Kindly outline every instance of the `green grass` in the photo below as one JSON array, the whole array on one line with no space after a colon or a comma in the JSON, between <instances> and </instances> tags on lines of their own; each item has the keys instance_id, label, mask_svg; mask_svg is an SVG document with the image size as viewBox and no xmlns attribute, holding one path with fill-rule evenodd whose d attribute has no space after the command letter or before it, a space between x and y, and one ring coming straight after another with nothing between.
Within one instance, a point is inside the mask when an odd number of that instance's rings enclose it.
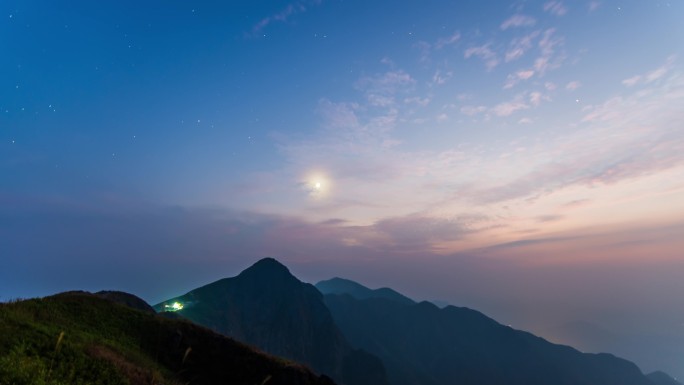
<instances>
[{"instance_id":1,"label":"green grass","mask_svg":"<svg viewBox=\"0 0 684 385\"><path fill-rule=\"evenodd\" d=\"M0 304L0 385L67 385L104 384L108 385L177 384L303 384L333 384L327 379L317 377L307 369L293 362L267 355L236 341L184 320L168 319L152 313L132 309L87 293L63 293L55 296Z\"/></svg>"},{"instance_id":2,"label":"green grass","mask_svg":"<svg viewBox=\"0 0 684 385\"><path fill-rule=\"evenodd\" d=\"M129 384L134 374L151 378L150 383L158 382L171 383L173 375L143 352L151 345L155 327L159 322L153 316L85 295L66 295L55 297L0 304L0 384Z\"/></svg>"}]
</instances>

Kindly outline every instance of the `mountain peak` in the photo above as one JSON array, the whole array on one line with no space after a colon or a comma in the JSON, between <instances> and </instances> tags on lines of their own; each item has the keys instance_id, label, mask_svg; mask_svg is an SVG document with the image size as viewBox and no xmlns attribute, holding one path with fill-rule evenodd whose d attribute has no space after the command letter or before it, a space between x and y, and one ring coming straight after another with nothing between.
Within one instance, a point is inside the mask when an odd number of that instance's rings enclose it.
<instances>
[{"instance_id":1,"label":"mountain peak","mask_svg":"<svg viewBox=\"0 0 684 385\"><path fill-rule=\"evenodd\" d=\"M287 267L274 258L270 257L266 257L256 262L249 268L247 270L255 268L264 269L280 269L289 272Z\"/></svg>"},{"instance_id":2,"label":"mountain peak","mask_svg":"<svg viewBox=\"0 0 684 385\"><path fill-rule=\"evenodd\" d=\"M267 257L258 261L238 275L238 277L246 278L248 277L252 278L272 280L276 279L281 280L286 279L284 280L296 279L290 272L288 268L274 258Z\"/></svg>"}]
</instances>

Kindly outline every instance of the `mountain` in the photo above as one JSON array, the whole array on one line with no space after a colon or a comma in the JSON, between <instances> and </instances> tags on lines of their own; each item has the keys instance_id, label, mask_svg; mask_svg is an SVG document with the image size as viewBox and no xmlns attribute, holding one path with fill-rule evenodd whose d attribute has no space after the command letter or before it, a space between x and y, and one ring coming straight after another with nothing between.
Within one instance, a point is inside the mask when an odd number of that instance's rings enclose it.
<instances>
[{"instance_id":1,"label":"mountain","mask_svg":"<svg viewBox=\"0 0 684 385\"><path fill-rule=\"evenodd\" d=\"M570 345L587 352L595 352L608 351L636 362L644 369L650 371L659 370L679 376L684 375L684 369L681 364L681 359L684 355L684 336L669 332L652 332L642 333L618 332L608 329L604 326L580 320L575 320L558 325L550 325L545 329L539 331L541 336L548 336L558 343Z\"/></svg>"},{"instance_id":2,"label":"mountain","mask_svg":"<svg viewBox=\"0 0 684 385\"><path fill-rule=\"evenodd\" d=\"M661 371L657 371L648 374L647 377L655 385L682 385L681 383L667 374Z\"/></svg>"},{"instance_id":3,"label":"mountain","mask_svg":"<svg viewBox=\"0 0 684 385\"><path fill-rule=\"evenodd\" d=\"M265 354L232 339L186 321L166 319L148 311L135 309L146 303L136 297L122 292L111 292L92 294L84 292L70 292L49 297L0 304L0 384L129 384L133 385L154 384L239 384L334 385L328 377L316 375L302 365Z\"/></svg>"},{"instance_id":4,"label":"mountain","mask_svg":"<svg viewBox=\"0 0 684 385\"><path fill-rule=\"evenodd\" d=\"M312 285L301 282L291 274L287 268L274 259L267 258L259 261L235 277L222 279L156 305L156 311L169 310L200 325L257 347L269 353L288 358L308 365L318 372L328 375L342 385L387 384L384 368L378 357L352 348L338 328L324 302L322 294Z\"/></svg>"},{"instance_id":5,"label":"mountain","mask_svg":"<svg viewBox=\"0 0 684 385\"><path fill-rule=\"evenodd\" d=\"M653 385L633 363L607 354L584 354L568 346L556 345L534 335L504 326L474 310L451 306L441 309L429 302L408 304L385 298L370 298L360 299L348 294L326 294L325 302L337 324L352 344L380 357L385 365L390 382L394 385L445 385L449 384L508 385L516 384L535 385Z\"/></svg>"},{"instance_id":6,"label":"mountain","mask_svg":"<svg viewBox=\"0 0 684 385\"><path fill-rule=\"evenodd\" d=\"M353 281L336 277L331 279L318 282L315 286L322 294L348 294L357 299L379 298L383 298L399 302L405 304L414 304L415 302L409 298L389 288L370 289Z\"/></svg>"}]
</instances>

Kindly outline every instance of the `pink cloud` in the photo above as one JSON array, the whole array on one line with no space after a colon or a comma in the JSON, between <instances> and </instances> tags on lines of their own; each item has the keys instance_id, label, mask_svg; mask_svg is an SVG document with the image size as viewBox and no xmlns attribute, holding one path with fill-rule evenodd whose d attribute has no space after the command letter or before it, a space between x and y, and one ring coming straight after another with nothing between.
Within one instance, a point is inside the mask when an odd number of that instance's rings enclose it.
<instances>
[{"instance_id":1,"label":"pink cloud","mask_svg":"<svg viewBox=\"0 0 684 385\"><path fill-rule=\"evenodd\" d=\"M490 44L486 44L481 46L468 48L464 53L464 57L467 59L473 56L476 56L483 60L487 69L487 70L491 70L499 64L499 60L495 52L490 49Z\"/></svg>"},{"instance_id":2,"label":"pink cloud","mask_svg":"<svg viewBox=\"0 0 684 385\"><path fill-rule=\"evenodd\" d=\"M517 14L512 16L503 22L500 26L501 30L506 30L510 28L517 27L527 27L535 25L537 21L533 17L521 14Z\"/></svg>"},{"instance_id":3,"label":"pink cloud","mask_svg":"<svg viewBox=\"0 0 684 385\"><path fill-rule=\"evenodd\" d=\"M539 35L540 31L535 31L527 35L520 38L516 38L511 41L509 50L505 53L505 61L508 62L516 60L523 56L528 50L532 48L533 40Z\"/></svg>"},{"instance_id":4,"label":"pink cloud","mask_svg":"<svg viewBox=\"0 0 684 385\"><path fill-rule=\"evenodd\" d=\"M566 84L566 89L572 91L576 90L577 89L581 86L581 83L578 81L572 81Z\"/></svg>"},{"instance_id":5,"label":"pink cloud","mask_svg":"<svg viewBox=\"0 0 684 385\"><path fill-rule=\"evenodd\" d=\"M492 110L497 116L501 116L503 117L508 116L519 110L528 109L530 106L525 103L518 101L514 101L508 102L501 103L495 106Z\"/></svg>"},{"instance_id":6,"label":"pink cloud","mask_svg":"<svg viewBox=\"0 0 684 385\"><path fill-rule=\"evenodd\" d=\"M552 14L558 16L562 16L566 14L567 13L567 9L563 4L561 1L550 1L546 3L545 3L543 7L544 11Z\"/></svg>"}]
</instances>

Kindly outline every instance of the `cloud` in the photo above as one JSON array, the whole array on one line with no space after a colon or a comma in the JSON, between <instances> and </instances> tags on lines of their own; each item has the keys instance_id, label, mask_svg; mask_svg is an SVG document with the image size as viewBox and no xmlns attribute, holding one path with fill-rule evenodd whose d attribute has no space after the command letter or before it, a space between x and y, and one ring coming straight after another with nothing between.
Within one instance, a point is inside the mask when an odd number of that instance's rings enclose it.
<instances>
[{"instance_id":1,"label":"cloud","mask_svg":"<svg viewBox=\"0 0 684 385\"><path fill-rule=\"evenodd\" d=\"M637 84L641 81L642 77L641 75L635 75L635 76L625 79L622 82L622 84L626 86L631 87Z\"/></svg>"},{"instance_id":2,"label":"cloud","mask_svg":"<svg viewBox=\"0 0 684 385\"><path fill-rule=\"evenodd\" d=\"M535 218L537 222L541 223L554 222L562 220L564 217L563 215L553 214L548 214L550 215L546 215L538 216Z\"/></svg>"},{"instance_id":3,"label":"cloud","mask_svg":"<svg viewBox=\"0 0 684 385\"><path fill-rule=\"evenodd\" d=\"M488 110L486 106L464 106L460 108L460 112L465 115L472 116L482 113Z\"/></svg>"},{"instance_id":4,"label":"cloud","mask_svg":"<svg viewBox=\"0 0 684 385\"><path fill-rule=\"evenodd\" d=\"M543 9L544 11L552 14L558 16L562 16L566 14L567 13L567 9L561 1L549 1L543 5Z\"/></svg>"},{"instance_id":5,"label":"cloud","mask_svg":"<svg viewBox=\"0 0 684 385\"><path fill-rule=\"evenodd\" d=\"M668 74L673 67L674 66L675 58L674 56L670 56L664 65L644 75L643 79L646 84L656 81L662 78L667 74Z\"/></svg>"},{"instance_id":6,"label":"cloud","mask_svg":"<svg viewBox=\"0 0 684 385\"><path fill-rule=\"evenodd\" d=\"M286 7L279 12L266 17L262 19L252 27L252 35L257 35L274 22L286 22L290 17L304 12L312 6L321 4L322 0L307 0L303 1L299 1L288 4Z\"/></svg>"},{"instance_id":7,"label":"cloud","mask_svg":"<svg viewBox=\"0 0 684 385\"><path fill-rule=\"evenodd\" d=\"M572 81L568 83L567 83L565 88L568 90L573 91L581 87L581 83L578 81Z\"/></svg>"},{"instance_id":8,"label":"cloud","mask_svg":"<svg viewBox=\"0 0 684 385\"><path fill-rule=\"evenodd\" d=\"M461 40L461 36L460 32L456 31L451 35L443 37L438 38L434 43L424 41L420 41L413 46L420 51L420 59L419 59L421 63L429 63L431 59L431 56L434 51L438 51L446 47L454 45Z\"/></svg>"},{"instance_id":9,"label":"cloud","mask_svg":"<svg viewBox=\"0 0 684 385\"><path fill-rule=\"evenodd\" d=\"M415 97L405 98L404 101L405 104L414 104L423 107L427 106L430 102L432 100L428 97L422 98L417 96Z\"/></svg>"},{"instance_id":10,"label":"cloud","mask_svg":"<svg viewBox=\"0 0 684 385\"><path fill-rule=\"evenodd\" d=\"M325 119L325 126L330 129L354 129L360 127L359 119L355 112L361 107L355 103L334 103L326 99L319 100L318 111Z\"/></svg>"},{"instance_id":11,"label":"cloud","mask_svg":"<svg viewBox=\"0 0 684 385\"><path fill-rule=\"evenodd\" d=\"M553 27L544 31L541 39L538 44L540 50L540 54L534 61L533 67L540 75L544 75L548 70L558 68L562 63L565 56L556 54L557 49L563 45L564 41L563 39L555 35L556 30Z\"/></svg>"},{"instance_id":12,"label":"cloud","mask_svg":"<svg viewBox=\"0 0 684 385\"><path fill-rule=\"evenodd\" d=\"M432 80L432 84L441 85L445 84L447 81L453 77L453 72L449 71L445 73L440 72L442 71L437 70L433 76Z\"/></svg>"},{"instance_id":13,"label":"cloud","mask_svg":"<svg viewBox=\"0 0 684 385\"><path fill-rule=\"evenodd\" d=\"M534 76L535 72L534 70L521 70L513 74L508 74L507 78L503 88L507 89L511 88L516 85L519 81L523 80L527 80Z\"/></svg>"},{"instance_id":14,"label":"cloud","mask_svg":"<svg viewBox=\"0 0 684 385\"><path fill-rule=\"evenodd\" d=\"M591 1L588 6L589 10L589 12L592 12L599 8L601 4L601 2L597 1Z\"/></svg>"},{"instance_id":15,"label":"cloud","mask_svg":"<svg viewBox=\"0 0 684 385\"><path fill-rule=\"evenodd\" d=\"M395 96L398 94L404 94L417 82L409 74L402 70L393 70L378 75L360 78L356 83L356 88L364 92L366 99L372 106L385 107L389 107L395 105Z\"/></svg>"},{"instance_id":16,"label":"cloud","mask_svg":"<svg viewBox=\"0 0 684 385\"><path fill-rule=\"evenodd\" d=\"M453 45L454 44L461 40L461 36L460 32L455 32L455 33L447 37L439 38L434 45L436 49L441 49L447 46Z\"/></svg>"},{"instance_id":17,"label":"cloud","mask_svg":"<svg viewBox=\"0 0 684 385\"><path fill-rule=\"evenodd\" d=\"M509 49L506 53L505 58L506 62L516 60L526 53L532 46L534 39L541 34L541 38L538 43L539 54L533 63L532 68L521 70L513 74L509 74L504 85L504 89L511 88L522 80L529 80L532 76L543 77L548 70L559 68L565 58L564 55L557 52L564 42L563 38L556 36L556 30L552 28L546 30L542 33L537 31L518 39L514 39L511 43ZM553 84L547 81L547 85Z\"/></svg>"},{"instance_id":18,"label":"cloud","mask_svg":"<svg viewBox=\"0 0 684 385\"><path fill-rule=\"evenodd\" d=\"M684 101L684 78L661 87L625 96L611 98L602 104L592 107L591 111L583 118L585 127L575 133L557 138L555 143L536 155L550 161L538 163L531 171L497 187L482 189L472 193L480 203L492 203L550 193L573 186L591 186L612 184L661 172L684 164L684 133L680 130L684 121L684 114L676 105ZM499 112L503 115L526 108L519 102L502 104Z\"/></svg>"},{"instance_id":19,"label":"cloud","mask_svg":"<svg viewBox=\"0 0 684 385\"><path fill-rule=\"evenodd\" d=\"M504 117L512 114L517 111L530 108L529 105L521 101L513 101L501 103L492 108L492 112L498 116Z\"/></svg>"},{"instance_id":20,"label":"cloud","mask_svg":"<svg viewBox=\"0 0 684 385\"><path fill-rule=\"evenodd\" d=\"M530 16L520 14L516 14L505 20L500 26L500 30L506 30L510 28L525 27L533 26L536 24L536 20Z\"/></svg>"},{"instance_id":21,"label":"cloud","mask_svg":"<svg viewBox=\"0 0 684 385\"><path fill-rule=\"evenodd\" d=\"M379 235L380 239L384 239L392 245L399 246L404 250L409 249L413 251L424 250L432 250L433 245L436 243L461 239L464 235L471 232L467 225L456 219L449 219L412 214L408 216L383 219L377 222L365 231L371 230Z\"/></svg>"},{"instance_id":22,"label":"cloud","mask_svg":"<svg viewBox=\"0 0 684 385\"><path fill-rule=\"evenodd\" d=\"M636 75L626 79L622 80L622 84L628 87L632 87L638 84L646 85L657 81L661 79L671 72L674 66L676 60L676 56L670 56L663 65L655 69L643 74Z\"/></svg>"},{"instance_id":23,"label":"cloud","mask_svg":"<svg viewBox=\"0 0 684 385\"><path fill-rule=\"evenodd\" d=\"M467 59L473 56L477 56L478 57L485 62L486 70L491 70L495 68L499 64L499 60L495 52L490 49L491 44L486 44L481 46L471 47L465 50L464 57Z\"/></svg>"},{"instance_id":24,"label":"cloud","mask_svg":"<svg viewBox=\"0 0 684 385\"><path fill-rule=\"evenodd\" d=\"M529 93L529 100L532 106L537 107L540 105L542 100L550 101L550 98L549 98L541 93L539 92L535 91Z\"/></svg>"},{"instance_id":25,"label":"cloud","mask_svg":"<svg viewBox=\"0 0 684 385\"><path fill-rule=\"evenodd\" d=\"M531 49L533 45L533 41L540 33L540 31L535 31L523 37L513 39L510 44L508 49L505 55L505 62L510 62L518 59L522 57L525 53Z\"/></svg>"}]
</instances>

